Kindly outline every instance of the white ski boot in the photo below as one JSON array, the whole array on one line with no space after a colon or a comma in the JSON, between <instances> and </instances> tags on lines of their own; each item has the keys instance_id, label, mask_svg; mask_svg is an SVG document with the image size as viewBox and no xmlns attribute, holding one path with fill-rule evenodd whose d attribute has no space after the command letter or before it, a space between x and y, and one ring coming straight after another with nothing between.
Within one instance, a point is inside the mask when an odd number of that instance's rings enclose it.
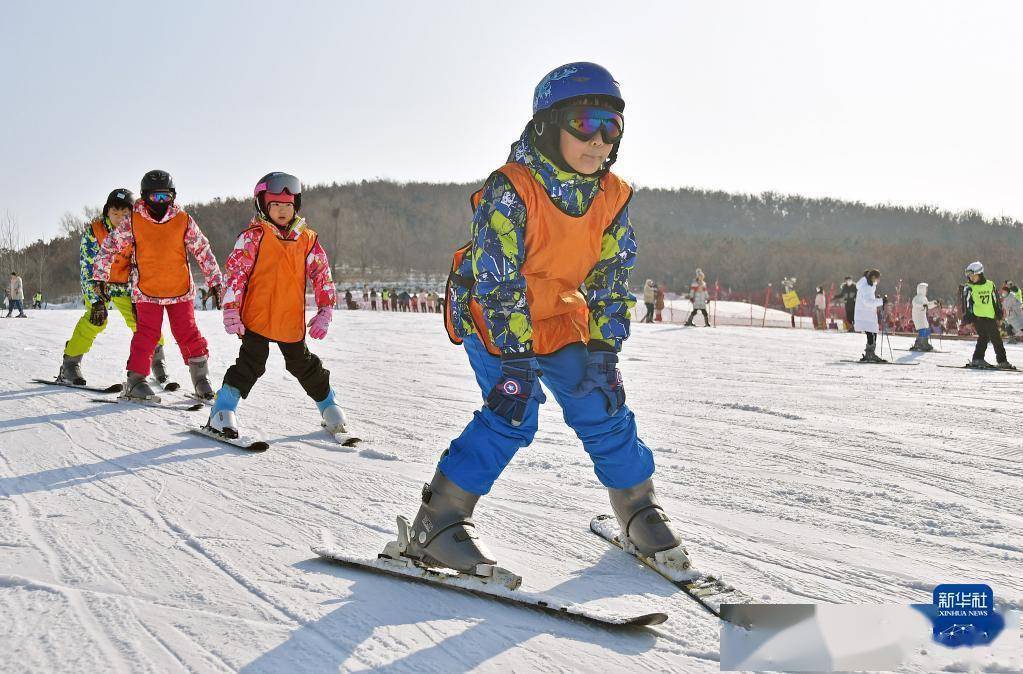
<instances>
[{"instance_id":1,"label":"white ski boot","mask_svg":"<svg viewBox=\"0 0 1023 674\"><path fill-rule=\"evenodd\" d=\"M201 356L192 358L188 362L190 375L196 396L201 400L212 400L214 396L214 391L211 383L209 379L208 356Z\"/></svg>"},{"instance_id":2,"label":"white ski boot","mask_svg":"<svg viewBox=\"0 0 1023 674\"><path fill-rule=\"evenodd\" d=\"M337 402L335 393L332 388L325 399L316 403L322 418L322 425L331 435L348 435L346 415Z\"/></svg>"},{"instance_id":3,"label":"white ski boot","mask_svg":"<svg viewBox=\"0 0 1023 674\"><path fill-rule=\"evenodd\" d=\"M623 549L637 556L649 559L678 571L687 571L692 564L686 550L670 525L670 520L657 501L652 480L648 479L628 489L609 489L610 503L620 526Z\"/></svg>"},{"instance_id":4,"label":"white ski boot","mask_svg":"<svg viewBox=\"0 0 1023 674\"><path fill-rule=\"evenodd\" d=\"M62 364L57 379L58 382L70 383L76 386L85 386L87 382L82 373L80 366L82 355L72 357L64 354Z\"/></svg>"},{"instance_id":5,"label":"white ski boot","mask_svg":"<svg viewBox=\"0 0 1023 674\"><path fill-rule=\"evenodd\" d=\"M230 439L237 439L239 435L239 427L235 410L241 399L240 391L226 382L216 394L207 426L211 430Z\"/></svg>"}]
</instances>

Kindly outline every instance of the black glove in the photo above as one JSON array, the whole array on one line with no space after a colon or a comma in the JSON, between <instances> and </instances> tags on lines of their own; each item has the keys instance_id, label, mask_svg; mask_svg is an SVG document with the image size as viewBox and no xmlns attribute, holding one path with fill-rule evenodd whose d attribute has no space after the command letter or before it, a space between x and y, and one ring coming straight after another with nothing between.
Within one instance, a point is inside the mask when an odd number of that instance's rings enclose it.
<instances>
[{"instance_id":1,"label":"black glove","mask_svg":"<svg viewBox=\"0 0 1023 674\"><path fill-rule=\"evenodd\" d=\"M104 325L107 321L108 313L105 301L99 298L98 300L90 306L89 322L93 325L99 327Z\"/></svg>"},{"instance_id":2,"label":"black glove","mask_svg":"<svg viewBox=\"0 0 1023 674\"><path fill-rule=\"evenodd\" d=\"M886 306L889 301L888 295L886 294L882 296L883 303L883 307L885 304Z\"/></svg>"},{"instance_id":3,"label":"black glove","mask_svg":"<svg viewBox=\"0 0 1023 674\"><path fill-rule=\"evenodd\" d=\"M612 351L598 350L588 352L586 369L582 380L572 395L582 397L597 389L605 398L608 415L615 415L625 402L625 394L621 374L617 367L619 360L617 354Z\"/></svg>"},{"instance_id":4,"label":"black glove","mask_svg":"<svg viewBox=\"0 0 1023 674\"><path fill-rule=\"evenodd\" d=\"M971 312L967 312L963 317L962 324L971 324L975 323L975 315Z\"/></svg>"},{"instance_id":5,"label":"black glove","mask_svg":"<svg viewBox=\"0 0 1023 674\"><path fill-rule=\"evenodd\" d=\"M496 414L504 418L513 426L521 425L531 399L536 398L541 404L547 400L540 386L539 379L541 373L535 358L503 359L501 367L502 377L487 396L486 405Z\"/></svg>"},{"instance_id":6,"label":"black glove","mask_svg":"<svg viewBox=\"0 0 1023 674\"><path fill-rule=\"evenodd\" d=\"M93 281L93 291L96 296L104 305L110 301L110 297L106 282L100 281Z\"/></svg>"}]
</instances>

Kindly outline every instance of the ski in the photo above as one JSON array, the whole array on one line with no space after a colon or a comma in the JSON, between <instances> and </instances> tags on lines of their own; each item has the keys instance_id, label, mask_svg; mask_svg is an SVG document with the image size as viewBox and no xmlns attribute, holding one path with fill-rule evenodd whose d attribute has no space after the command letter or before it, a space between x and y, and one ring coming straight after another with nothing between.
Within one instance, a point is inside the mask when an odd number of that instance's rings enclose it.
<instances>
[{"instance_id":1,"label":"ski","mask_svg":"<svg viewBox=\"0 0 1023 674\"><path fill-rule=\"evenodd\" d=\"M922 353L949 353L949 351L934 349L927 351L912 349L908 349L896 348L895 351L905 352Z\"/></svg>"},{"instance_id":2,"label":"ski","mask_svg":"<svg viewBox=\"0 0 1023 674\"><path fill-rule=\"evenodd\" d=\"M363 442L363 439L352 435L346 431L333 433L324 427L324 430L330 438L340 445L346 447L354 447Z\"/></svg>"},{"instance_id":3,"label":"ski","mask_svg":"<svg viewBox=\"0 0 1023 674\"><path fill-rule=\"evenodd\" d=\"M32 379L31 382L42 384L59 386L97 393L103 393L108 394L121 392L123 388L123 384L114 384L105 388L82 385L83 386L76 385L70 382L63 382L55 380Z\"/></svg>"},{"instance_id":4,"label":"ski","mask_svg":"<svg viewBox=\"0 0 1023 674\"><path fill-rule=\"evenodd\" d=\"M727 604L746 604L754 602L752 598L716 577L702 573L694 569L686 571L678 571L647 557L640 556L629 551L622 545L620 528L614 515L605 515L595 516L591 521L590 528L592 532L639 560L646 566L666 579L716 617L721 618L721 606Z\"/></svg>"},{"instance_id":5,"label":"ski","mask_svg":"<svg viewBox=\"0 0 1023 674\"><path fill-rule=\"evenodd\" d=\"M1011 369L1003 369L992 366L993 367L976 367L969 365L963 365L959 366L951 365L938 365L938 367L957 369L962 369L979 371L990 372L1004 372L1019 373L1023 371L1019 370L1014 367Z\"/></svg>"},{"instance_id":6,"label":"ski","mask_svg":"<svg viewBox=\"0 0 1023 674\"><path fill-rule=\"evenodd\" d=\"M532 607L550 615L575 619L611 627L630 627L659 625L669 618L665 613L631 614L601 610L582 606L540 593L533 593L509 588L498 580L457 573L449 570L427 568L417 565L410 559L395 559L381 555L377 558L364 558L350 555L343 551L335 548L325 539L321 545L312 547L312 551L321 558L330 562L370 572L457 590L506 603L526 607Z\"/></svg>"},{"instance_id":7,"label":"ski","mask_svg":"<svg viewBox=\"0 0 1023 674\"><path fill-rule=\"evenodd\" d=\"M152 384L160 388L164 391L169 392L174 392L180 390L180 384L176 382L171 381L165 382L161 382L155 378L150 377L148 381Z\"/></svg>"},{"instance_id":8,"label":"ski","mask_svg":"<svg viewBox=\"0 0 1023 674\"><path fill-rule=\"evenodd\" d=\"M890 365L913 366L919 365L919 363L915 363L887 361L871 361L849 360L844 359L839 361L841 363L848 363L864 365Z\"/></svg>"},{"instance_id":9,"label":"ski","mask_svg":"<svg viewBox=\"0 0 1023 674\"><path fill-rule=\"evenodd\" d=\"M97 403L116 404L125 404L159 408L183 411L197 411L203 409L203 404L176 405L172 403L162 402L158 396L148 400L139 400L126 398L119 396L113 399L95 398L90 398L90 401Z\"/></svg>"},{"instance_id":10,"label":"ski","mask_svg":"<svg viewBox=\"0 0 1023 674\"><path fill-rule=\"evenodd\" d=\"M199 428L191 428L190 431L195 434L210 438L222 443L234 446L247 451L258 452L266 451L270 445L264 441L256 441L245 437L231 438L221 433L206 425Z\"/></svg>"}]
</instances>

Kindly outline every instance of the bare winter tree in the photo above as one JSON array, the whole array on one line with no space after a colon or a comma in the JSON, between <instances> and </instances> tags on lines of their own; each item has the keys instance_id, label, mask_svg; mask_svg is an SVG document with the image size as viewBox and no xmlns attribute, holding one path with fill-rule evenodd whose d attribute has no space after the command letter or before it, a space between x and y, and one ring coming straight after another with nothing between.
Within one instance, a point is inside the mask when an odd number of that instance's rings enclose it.
<instances>
[{"instance_id":1,"label":"bare winter tree","mask_svg":"<svg viewBox=\"0 0 1023 674\"><path fill-rule=\"evenodd\" d=\"M4 273L4 278L10 271L16 271L20 247L20 228L14 217L9 212L0 217L0 264Z\"/></svg>"}]
</instances>

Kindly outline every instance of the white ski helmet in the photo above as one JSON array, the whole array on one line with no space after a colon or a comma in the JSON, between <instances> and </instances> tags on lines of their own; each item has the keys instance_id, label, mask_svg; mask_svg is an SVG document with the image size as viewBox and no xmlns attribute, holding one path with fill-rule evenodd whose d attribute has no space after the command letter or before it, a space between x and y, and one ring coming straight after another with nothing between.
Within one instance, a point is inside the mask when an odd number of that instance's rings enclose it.
<instances>
[{"instance_id":1,"label":"white ski helmet","mask_svg":"<svg viewBox=\"0 0 1023 674\"><path fill-rule=\"evenodd\" d=\"M964 272L965 276L969 277L971 275L975 274L979 275L984 273L984 267L980 261L976 261L971 263L966 267Z\"/></svg>"}]
</instances>

